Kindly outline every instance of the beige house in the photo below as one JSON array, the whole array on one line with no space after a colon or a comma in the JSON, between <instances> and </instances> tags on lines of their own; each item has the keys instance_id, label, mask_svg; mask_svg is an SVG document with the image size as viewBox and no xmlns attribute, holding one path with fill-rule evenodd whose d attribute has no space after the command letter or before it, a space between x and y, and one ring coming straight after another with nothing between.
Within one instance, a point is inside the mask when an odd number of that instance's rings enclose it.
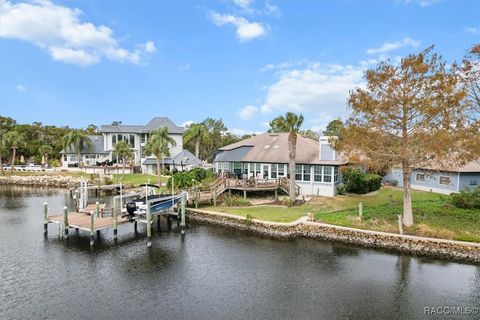
<instances>
[{"instance_id":1,"label":"beige house","mask_svg":"<svg viewBox=\"0 0 480 320\"><path fill-rule=\"evenodd\" d=\"M240 178L253 177L267 181L289 176L288 165L289 161L288 150L288 133L265 133L224 147L218 150L214 158L214 172L221 174L226 174ZM297 136L295 180L300 189L300 195L307 195L335 196L337 192L337 187L341 180L339 166L346 163L330 145L327 137L322 137L319 142L299 135Z\"/></svg>"}]
</instances>

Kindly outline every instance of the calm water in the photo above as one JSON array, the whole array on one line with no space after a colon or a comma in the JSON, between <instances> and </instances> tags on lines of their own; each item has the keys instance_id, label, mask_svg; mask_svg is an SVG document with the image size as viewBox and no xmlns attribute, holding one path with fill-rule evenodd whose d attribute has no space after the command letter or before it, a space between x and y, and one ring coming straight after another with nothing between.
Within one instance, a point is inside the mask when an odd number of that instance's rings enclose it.
<instances>
[{"instance_id":1,"label":"calm water","mask_svg":"<svg viewBox=\"0 0 480 320\"><path fill-rule=\"evenodd\" d=\"M292 241L273 240L210 226L191 226L183 240L176 231L154 235L152 248L147 250L143 230L136 237L130 224L120 226L118 244L112 244L111 232L104 231L93 249L89 248L88 234L72 232L68 243L59 238L58 226L50 224L48 239L43 238L42 203L47 200L52 212L60 212L64 205L72 205L64 191L0 187L0 319L240 319L394 319L435 318L423 316L424 306L480 306L480 267L391 254L313 240L300 239Z\"/></svg>"}]
</instances>

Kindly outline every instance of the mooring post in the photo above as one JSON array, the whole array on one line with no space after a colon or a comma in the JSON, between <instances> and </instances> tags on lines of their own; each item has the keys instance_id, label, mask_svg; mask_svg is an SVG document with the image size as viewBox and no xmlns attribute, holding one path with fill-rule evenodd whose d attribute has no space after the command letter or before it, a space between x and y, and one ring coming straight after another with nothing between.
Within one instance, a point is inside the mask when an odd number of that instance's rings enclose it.
<instances>
[{"instance_id":1,"label":"mooring post","mask_svg":"<svg viewBox=\"0 0 480 320\"><path fill-rule=\"evenodd\" d=\"M137 224L137 220L135 220L134 223L134 231L136 235L138 233Z\"/></svg>"},{"instance_id":2,"label":"mooring post","mask_svg":"<svg viewBox=\"0 0 480 320\"><path fill-rule=\"evenodd\" d=\"M213 190L213 195L214 207L216 207L216 201L217 203L216 199L217 201L216 196L216 192L217 191ZM182 199L182 204L183 202L183 197Z\"/></svg>"},{"instance_id":3,"label":"mooring post","mask_svg":"<svg viewBox=\"0 0 480 320\"><path fill-rule=\"evenodd\" d=\"M246 187L246 179L243 179L243 192L244 198L246 201L247 196Z\"/></svg>"},{"instance_id":4,"label":"mooring post","mask_svg":"<svg viewBox=\"0 0 480 320\"><path fill-rule=\"evenodd\" d=\"M96 217L99 218L100 216L99 203L100 202L96 201Z\"/></svg>"},{"instance_id":5,"label":"mooring post","mask_svg":"<svg viewBox=\"0 0 480 320\"><path fill-rule=\"evenodd\" d=\"M69 226L68 221L68 209L65 205L64 207L64 213L63 217L64 227L64 234L65 238L68 238L68 230Z\"/></svg>"},{"instance_id":6,"label":"mooring post","mask_svg":"<svg viewBox=\"0 0 480 320\"><path fill-rule=\"evenodd\" d=\"M359 214L359 218L362 219L363 215L363 203L361 202L359 202L359 208L358 206Z\"/></svg>"},{"instance_id":7,"label":"mooring post","mask_svg":"<svg viewBox=\"0 0 480 320\"><path fill-rule=\"evenodd\" d=\"M43 206L44 208L44 234L47 235L48 231L48 206L47 202L44 202Z\"/></svg>"},{"instance_id":8,"label":"mooring post","mask_svg":"<svg viewBox=\"0 0 480 320\"><path fill-rule=\"evenodd\" d=\"M90 215L90 246L93 246L94 244L94 225L95 213L92 211Z\"/></svg>"},{"instance_id":9,"label":"mooring post","mask_svg":"<svg viewBox=\"0 0 480 320\"><path fill-rule=\"evenodd\" d=\"M147 222L147 247L150 247L151 245L151 212L150 203L147 202L147 212L146 216Z\"/></svg>"},{"instance_id":10,"label":"mooring post","mask_svg":"<svg viewBox=\"0 0 480 320\"><path fill-rule=\"evenodd\" d=\"M403 235L403 230L402 217L401 215L397 215L398 223L399 231L400 235Z\"/></svg>"},{"instance_id":11,"label":"mooring post","mask_svg":"<svg viewBox=\"0 0 480 320\"><path fill-rule=\"evenodd\" d=\"M117 229L117 208L115 206L112 208L113 222L113 236L115 242L117 239L118 230Z\"/></svg>"},{"instance_id":12,"label":"mooring post","mask_svg":"<svg viewBox=\"0 0 480 320\"><path fill-rule=\"evenodd\" d=\"M182 194L181 205L181 225L180 223L181 229L181 235L184 235L185 233L186 224L185 219L185 210L186 194L184 193Z\"/></svg>"}]
</instances>

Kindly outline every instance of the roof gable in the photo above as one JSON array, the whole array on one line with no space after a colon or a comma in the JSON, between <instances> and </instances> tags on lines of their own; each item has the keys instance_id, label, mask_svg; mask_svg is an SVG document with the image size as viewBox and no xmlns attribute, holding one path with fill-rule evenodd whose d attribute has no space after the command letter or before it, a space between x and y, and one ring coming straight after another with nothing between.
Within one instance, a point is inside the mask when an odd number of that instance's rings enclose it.
<instances>
[{"instance_id":1,"label":"roof gable","mask_svg":"<svg viewBox=\"0 0 480 320\"><path fill-rule=\"evenodd\" d=\"M156 117L151 120L145 125L102 125L100 131L103 133L147 133L153 130L165 127L167 128L169 133L174 134L182 134L184 130L183 128L178 126L172 122L169 118L165 117Z\"/></svg>"}]
</instances>

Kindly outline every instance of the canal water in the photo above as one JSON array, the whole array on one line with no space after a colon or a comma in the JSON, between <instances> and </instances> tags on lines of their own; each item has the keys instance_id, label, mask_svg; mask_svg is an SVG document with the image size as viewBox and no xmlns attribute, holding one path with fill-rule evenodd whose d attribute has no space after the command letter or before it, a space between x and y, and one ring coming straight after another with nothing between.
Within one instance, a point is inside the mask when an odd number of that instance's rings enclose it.
<instances>
[{"instance_id":1,"label":"canal water","mask_svg":"<svg viewBox=\"0 0 480 320\"><path fill-rule=\"evenodd\" d=\"M48 237L44 239L42 205L45 201L49 203L51 213L60 213L64 205L72 206L67 192L59 190L0 186L0 319L408 319L435 318L424 314L426 307L480 307L480 267L476 266L388 253L321 241L305 239L287 241L264 238L245 233L204 225L191 225L184 239L176 230L154 234L152 248L147 248L143 230L139 227L139 235L134 234L132 225L128 224L120 226L118 244L113 243L111 230L102 232L100 240L90 250L88 233L71 231L68 243L60 238L57 225L50 224ZM478 315L457 317L463 319L480 319Z\"/></svg>"}]
</instances>

